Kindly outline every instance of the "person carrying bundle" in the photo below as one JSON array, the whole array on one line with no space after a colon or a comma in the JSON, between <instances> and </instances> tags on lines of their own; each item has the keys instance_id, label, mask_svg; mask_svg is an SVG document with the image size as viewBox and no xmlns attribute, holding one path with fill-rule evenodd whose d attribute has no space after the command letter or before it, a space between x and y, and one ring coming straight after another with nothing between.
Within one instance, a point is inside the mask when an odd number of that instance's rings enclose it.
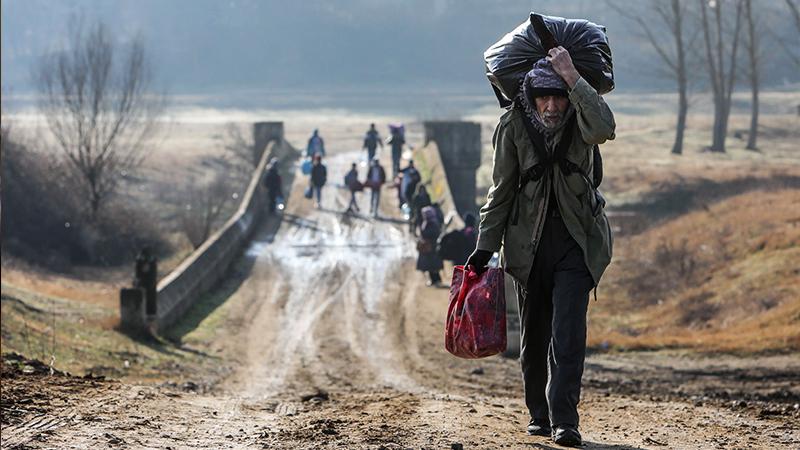
<instances>
[{"instance_id":1,"label":"person carrying bundle","mask_svg":"<svg viewBox=\"0 0 800 450\"><path fill-rule=\"evenodd\" d=\"M586 317L590 292L598 283L611 258L612 237L599 192L594 153L595 146L615 137L614 115L597 90L576 69L570 52L558 45L544 49L546 56L537 60L526 74L509 110L501 117L493 138L494 151L493 180L485 205L481 208L478 243L466 263L481 271L502 245L505 270L514 277L520 314L520 361L523 374L525 401L531 417L527 430L529 434L551 436L558 445L581 446L578 410L586 346ZM548 18L557 31L565 19ZM577 24L586 27L586 20Z\"/></svg>"}]
</instances>

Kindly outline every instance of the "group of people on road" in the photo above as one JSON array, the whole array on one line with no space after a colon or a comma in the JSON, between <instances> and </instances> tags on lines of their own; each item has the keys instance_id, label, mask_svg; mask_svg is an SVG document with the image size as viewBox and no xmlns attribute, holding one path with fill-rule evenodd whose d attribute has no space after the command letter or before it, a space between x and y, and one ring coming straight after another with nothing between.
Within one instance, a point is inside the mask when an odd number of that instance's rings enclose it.
<instances>
[{"instance_id":1,"label":"group of people on road","mask_svg":"<svg viewBox=\"0 0 800 450\"><path fill-rule=\"evenodd\" d=\"M418 231L416 245L418 253L416 269L428 275L427 286L442 287L440 272L443 268L443 260L449 260L455 265L464 265L476 245L478 236L475 216L471 213L464 214L464 227L445 233L446 226L441 208L436 202L420 208L419 224L415 226Z\"/></svg>"},{"instance_id":2,"label":"group of people on road","mask_svg":"<svg viewBox=\"0 0 800 450\"><path fill-rule=\"evenodd\" d=\"M389 124L389 129L390 135L386 140L386 144L391 145L392 176L396 177L400 170L400 163L402 156L403 147L405 144L405 128L403 124ZM383 149L384 143L373 122L365 134L362 149L367 151L367 160L371 161L375 158L378 147Z\"/></svg>"},{"instance_id":3,"label":"group of people on road","mask_svg":"<svg viewBox=\"0 0 800 450\"><path fill-rule=\"evenodd\" d=\"M344 177L344 185L350 192L350 200L344 213L351 213L360 212L356 194L366 188L370 188L370 215L378 217L382 189L388 178L377 154L378 148L383 148L384 143L373 122L366 132L363 141L362 150L366 151L366 155L369 166L366 174L366 178L363 182L359 179L358 164L354 162ZM324 140L321 136L318 129L315 129L307 144L306 151L306 159L302 164L303 173L309 176L309 185L306 191L306 198L315 199L317 208L321 208L321 192L327 181L327 168L322 162L325 152ZM392 146L392 153L393 175L398 176L402 148L405 142L403 125L389 125L391 137L385 142Z\"/></svg>"},{"instance_id":4,"label":"group of people on road","mask_svg":"<svg viewBox=\"0 0 800 450\"><path fill-rule=\"evenodd\" d=\"M370 164L365 181L361 182L359 179L357 164L353 163L349 172L345 175L344 182L345 186L349 189L351 196L350 201L346 210L347 213L360 212L356 197L356 193L364 190L364 188L369 188L371 192L370 201L370 215L378 218L380 201L380 194L382 187L386 181L386 174L378 158L373 158L370 162Z\"/></svg>"},{"instance_id":5,"label":"group of people on road","mask_svg":"<svg viewBox=\"0 0 800 450\"><path fill-rule=\"evenodd\" d=\"M443 260L450 260L457 264L463 264L475 246L477 235L474 215L466 214L464 228L444 234L445 225L443 213L439 204L432 201L431 197L413 160L409 160L407 166L401 170L400 162L405 141L403 125L389 125L391 135L386 141L392 148L392 162L393 186L397 189L398 205L409 224L409 231L416 239L418 254L416 268L428 275L427 285L438 287L441 283L440 272L443 268ZM383 148L384 143L374 124L371 124L364 137L362 149L366 151L369 164L364 181L359 178L358 164L354 162L344 177L344 187L349 189L350 197L345 213L350 214L360 212L356 194L370 188L370 215L377 218L379 214L381 195L381 190L387 182L387 174L377 154L378 148ZM305 159L301 166L302 172L309 177L309 184L304 194L306 198L313 200L317 208L321 208L322 191L328 180L327 166L322 162L325 155L325 144L319 130L315 128L306 146ZM267 168L264 181L267 191L270 213L284 209L284 200L278 160L273 158Z\"/></svg>"}]
</instances>

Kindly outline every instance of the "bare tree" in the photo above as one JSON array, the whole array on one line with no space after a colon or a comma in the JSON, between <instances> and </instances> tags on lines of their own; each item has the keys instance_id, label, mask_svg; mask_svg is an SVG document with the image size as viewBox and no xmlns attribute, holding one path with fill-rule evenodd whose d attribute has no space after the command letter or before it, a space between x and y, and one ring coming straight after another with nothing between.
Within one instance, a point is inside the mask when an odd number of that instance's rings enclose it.
<instances>
[{"instance_id":1,"label":"bare tree","mask_svg":"<svg viewBox=\"0 0 800 450\"><path fill-rule=\"evenodd\" d=\"M182 209L179 215L179 219L181 228L195 249L201 246L212 233L219 222L228 204L239 196L230 185L230 178L223 173L218 173L210 183L204 186L197 187L192 180L189 184L190 188L186 191Z\"/></svg>"},{"instance_id":2,"label":"bare tree","mask_svg":"<svg viewBox=\"0 0 800 450\"><path fill-rule=\"evenodd\" d=\"M744 13L747 24L747 35L746 46L748 53L748 72L751 89L751 119L747 145L747 150L757 150L757 146L759 106L760 72L761 60L760 53L761 36L762 34L758 20L753 11L752 4L752 0L744 0Z\"/></svg>"},{"instance_id":3,"label":"bare tree","mask_svg":"<svg viewBox=\"0 0 800 450\"><path fill-rule=\"evenodd\" d=\"M772 32L781 47L782 46L786 53L793 61L796 65L800 66L800 52L798 52L797 35L793 35L790 39L783 36L779 36ZM794 25L798 32L800 32L800 4L795 0L785 0L793 19Z\"/></svg>"},{"instance_id":4,"label":"bare tree","mask_svg":"<svg viewBox=\"0 0 800 450\"><path fill-rule=\"evenodd\" d=\"M691 38L687 39L684 20L687 15L687 0L670 0L669 4L663 1L653 0L647 6L647 11L653 11L668 30L674 40L671 44L658 36L651 22L646 21L642 15L607 0L607 4L623 16L636 22L644 36L668 69L667 72L668 76L676 81L679 97L675 140L671 152L675 154L682 154L684 136L689 105L688 96L689 80L687 40L691 42Z\"/></svg>"},{"instance_id":5,"label":"bare tree","mask_svg":"<svg viewBox=\"0 0 800 450\"><path fill-rule=\"evenodd\" d=\"M248 171L251 171L258 166L261 155L256 152L255 145L252 141L245 138L240 127L234 123L228 123L225 128L224 147L235 163L244 163Z\"/></svg>"},{"instance_id":6,"label":"bare tree","mask_svg":"<svg viewBox=\"0 0 800 450\"><path fill-rule=\"evenodd\" d=\"M729 59L726 69L726 39L723 21L723 8L724 0L698 0L701 12L701 21L704 37L708 71L712 89L714 108L714 123L712 131L712 144L709 148L710 151L719 152L724 152L730 112L732 94L736 78L736 62L741 24L742 0L731 0L736 2L736 15L735 24L732 31ZM714 15L713 22L709 17L708 8L713 9Z\"/></svg>"},{"instance_id":7,"label":"bare tree","mask_svg":"<svg viewBox=\"0 0 800 450\"><path fill-rule=\"evenodd\" d=\"M798 3L793 0L785 0L791 12L794 19L795 24L798 30L800 30L800 7Z\"/></svg>"},{"instance_id":8,"label":"bare tree","mask_svg":"<svg viewBox=\"0 0 800 450\"><path fill-rule=\"evenodd\" d=\"M87 31L81 23L71 28L68 50L47 55L34 67L39 96L38 106L58 145L74 170L73 177L80 195L85 198L91 220L95 219L101 207L117 186L121 173L135 169L143 160L143 144L152 133L155 120L161 110L162 97L151 95L149 91L151 79L142 38L137 36L126 50L115 46L108 28L99 21Z\"/></svg>"}]
</instances>

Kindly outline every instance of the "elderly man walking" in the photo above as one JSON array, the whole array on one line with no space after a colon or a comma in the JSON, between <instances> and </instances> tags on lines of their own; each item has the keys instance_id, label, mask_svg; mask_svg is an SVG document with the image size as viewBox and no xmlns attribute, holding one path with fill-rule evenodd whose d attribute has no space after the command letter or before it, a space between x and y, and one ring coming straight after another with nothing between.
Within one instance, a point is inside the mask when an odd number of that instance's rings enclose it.
<instances>
[{"instance_id":1,"label":"elderly man walking","mask_svg":"<svg viewBox=\"0 0 800 450\"><path fill-rule=\"evenodd\" d=\"M529 434L552 436L556 444L576 446L581 444L577 406L579 401L586 346L586 317L590 292L598 283L611 258L612 236L603 208L604 202L595 185L593 147L615 137L615 124L612 112L598 93L577 71L568 52L562 47L555 47L527 73L513 108L502 116L494 134L493 184L481 212L478 243L467 263L481 270L502 245L505 269L515 280L520 315L521 333L520 357L526 402L531 418L527 430Z\"/></svg>"}]
</instances>

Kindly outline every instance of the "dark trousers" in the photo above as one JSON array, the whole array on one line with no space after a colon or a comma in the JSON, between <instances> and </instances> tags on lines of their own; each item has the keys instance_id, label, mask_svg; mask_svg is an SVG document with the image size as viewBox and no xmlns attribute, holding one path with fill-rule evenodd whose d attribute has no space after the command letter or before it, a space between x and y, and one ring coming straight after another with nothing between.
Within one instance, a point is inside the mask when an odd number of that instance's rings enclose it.
<instances>
[{"instance_id":1,"label":"dark trousers","mask_svg":"<svg viewBox=\"0 0 800 450\"><path fill-rule=\"evenodd\" d=\"M275 212L277 204L276 202L277 198L277 192L268 191L268 196L268 209L270 213L271 213Z\"/></svg>"},{"instance_id":2,"label":"dark trousers","mask_svg":"<svg viewBox=\"0 0 800 450\"><path fill-rule=\"evenodd\" d=\"M350 211L360 211L356 199L356 191L351 191L351 197L347 210Z\"/></svg>"},{"instance_id":3,"label":"dark trousers","mask_svg":"<svg viewBox=\"0 0 800 450\"><path fill-rule=\"evenodd\" d=\"M322 186L312 185L312 189L313 193L316 198L316 202L321 205L321 192Z\"/></svg>"},{"instance_id":4,"label":"dark trousers","mask_svg":"<svg viewBox=\"0 0 800 450\"><path fill-rule=\"evenodd\" d=\"M403 149L399 146L392 146L391 154L392 158L392 169L393 177L396 177L399 172L400 168L401 150Z\"/></svg>"},{"instance_id":5,"label":"dark trousers","mask_svg":"<svg viewBox=\"0 0 800 450\"><path fill-rule=\"evenodd\" d=\"M438 270L436 271L428 271L430 282L434 284L442 282L441 281L441 277L439 272Z\"/></svg>"},{"instance_id":6,"label":"dark trousers","mask_svg":"<svg viewBox=\"0 0 800 450\"><path fill-rule=\"evenodd\" d=\"M561 217L550 211L546 220L527 286L516 285L519 305L521 334L520 361L522 367L526 404L533 419L549 419L553 426L565 424L577 427L579 421L577 407L579 401L586 346L586 317L590 292L594 285L591 275L586 267L581 249L569 233Z\"/></svg>"},{"instance_id":7,"label":"dark trousers","mask_svg":"<svg viewBox=\"0 0 800 450\"><path fill-rule=\"evenodd\" d=\"M370 212L377 215L379 209L380 197L380 187L371 189Z\"/></svg>"}]
</instances>

